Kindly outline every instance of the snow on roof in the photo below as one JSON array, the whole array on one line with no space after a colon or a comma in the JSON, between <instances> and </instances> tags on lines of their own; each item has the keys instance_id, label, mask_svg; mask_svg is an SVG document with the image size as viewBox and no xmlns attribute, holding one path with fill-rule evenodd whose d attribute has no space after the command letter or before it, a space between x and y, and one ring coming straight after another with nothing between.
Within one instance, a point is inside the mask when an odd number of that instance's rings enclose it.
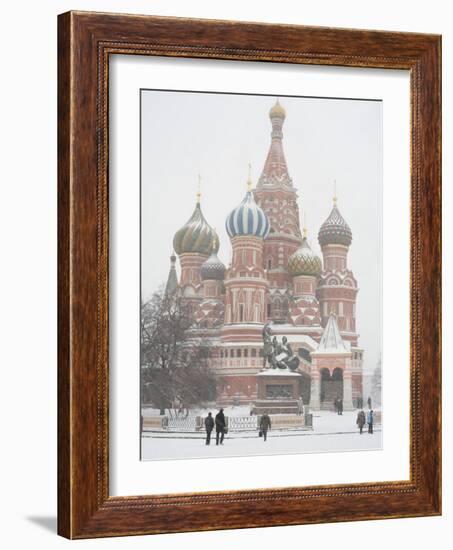
<instances>
[{"instance_id":1,"label":"snow on roof","mask_svg":"<svg viewBox=\"0 0 453 550\"><path fill-rule=\"evenodd\" d=\"M322 330L322 326L295 326L291 324L285 323L280 323L276 324L271 322L270 327L272 335L304 334L312 333L319 334Z\"/></svg>"},{"instance_id":2,"label":"snow on roof","mask_svg":"<svg viewBox=\"0 0 453 550\"><path fill-rule=\"evenodd\" d=\"M296 372L291 371L286 369L275 368L275 369L271 368L260 371L257 375L258 376L285 376L300 377L301 375Z\"/></svg>"},{"instance_id":3,"label":"snow on roof","mask_svg":"<svg viewBox=\"0 0 453 550\"><path fill-rule=\"evenodd\" d=\"M315 353L321 353L332 354L345 353L349 354L350 350L346 343L341 337L335 314L332 313L330 316L321 338L319 345Z\"/></svg>"}]
</instances>

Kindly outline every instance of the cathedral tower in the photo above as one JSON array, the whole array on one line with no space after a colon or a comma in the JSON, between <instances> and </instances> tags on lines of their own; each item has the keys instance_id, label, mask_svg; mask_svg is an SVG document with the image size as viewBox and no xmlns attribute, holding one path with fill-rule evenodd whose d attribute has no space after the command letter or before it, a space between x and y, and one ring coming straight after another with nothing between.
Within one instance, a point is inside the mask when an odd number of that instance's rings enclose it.
<instances>
[{"instance_id":1,"label":"cathedral tower","mask_svg":"<svg viewBox=\"0 0 453 550\"><path fill-rule=\"evenodd\" d=\"M216 243L214 252L217 252L219 247L217 234L214 230L207 222L202 212L200 202L200 192L198 192L195 208L189 220L176 232L173 242L173 246L176 253L179 257L181 268L180 285L184 297L191 298L202 298L202 290L201 266L208 258L212 251L213 242Z\"/></svg>"},{"instance_id":2,"label":"cathedral tower","mask_svg":"<svg viewBox=\"0 0 453 550\"><path fill-rule=\"evenodd\" d=\"M226 220L226 229L232 243L232 262L226 273L224 284L225 290L225 311L224 324L221 331L221 348L220 355L221 367L218 373L220 381L219 402L249 403L255 399L257 394L256 376L262 365L262 333L266 317L266 306L269 286L263 266L263 253L264 241L269 231L269 222L264 212L256 203L251 190L252 184L249 176L248 188L245 198L229 215Z\"/></svg>"},{"instance_id":3,"label":"cathedral tower","mask_svg":"<svg viewBox=\"0 0 453 550\"><path fill-rule=\"evenodd\" d=\"M358 347L358 334L356 330L356 299L358 291L357 282L352 272L348 267L347 256L352 240L352 233L349 226L342 216L337 206L337 199L334 195L332 211L319 230L318 239L323 255L323 270L319 279L317 295L320 304L322 325L326 327L333 313L343 340L350 342L351 360L351 366L345 372L345 379L347 389L350 376L352 383L352 400L363 396L363 349Z\"/></svg>"},{"instance_id":4,"label":"cathedral tower","mask_svg":"<svg viewBox=\"0 0 453 550\"><path fill-rule=\"evenodd\" d=\"M230 332L237 335L238 325L256 325L256 329L250 331L251 327L244 329L250 337L254 332L257 340L261 340L261 329L266 320L266 309L268 285L263 267L263 255L264 241L269 231L269 223L265 214L255 201L251 189L252 184L249 176L247 193L242 202L228 216L226 222L226 229L232 243L232 263L227 273L225 284L226 297L225 302L225 323L224 340Z\"/></svg>"},{"instance_id":5,"label":"cathedral tower","mask_svg":"<svg viewBox=\"0 0 453 550\"><path fill-rule=\"evenodd\" d=\"M202 282L202 299L194 314L195 319L199 329L217 329L223 325L224 317L224 280L226 268L217 255L218 244L215 237L212 244L212 252L208 259L201 265L200 274Z\"/></svg>"},{"instance_id":6,"label":"cathedral tower","mask_svg":"<svg viewBox=\"0 0 453 550\"><path fill-rule=\"evenodd\" d=\"M286 268L289 257L298 249L301 238L296 190L293 186L288 170L283 148L283 126L286 116L285 111L278 100L270 110L269 115L272 127L271 136L271 142L263 170L254 193L257 203L262 208L269 220L270 230L264 245L264 264L271 288L287 289L291 284L291 277ZM272 307L268 313L273 317Z\"/></svg>"},{"instance_id":7,"label":"cathedral tower","mask_svg":"<svg viewBox=\"0 0 453 550\"><path fill-rule=\"evenodd\" d=\"M350 227L343 218L337 206L337 200L334 196L333 207L328 217L322 225L318 234L318 239L323 255L323 269L319 282L317 294L321 307L322 326L326 326L328 320L331 313L335 313L339 328L345 338L350 341L353 345L357 345L356 322L356 314L355 309L358 290L357 283L351 270L348 269L347 260L348 251L352 241L352 233Z\"/></svg>"},{"instance_id":8,"label":"cathedral tower","mask_svg":"<svg viewBox=\"0 0 453 550\"><path fill-rule=\"evenodd\" d=\"M322 269L321 259L313 252L308 242L306 229L304 227L303 238L298 249L289 257L288 264L288 270L293 278L293 297L289 312L289 319L295 326L314 326L319 327L321 322L319 304L316 298L317 281Z\"/></svg>"},{"instance_id":9,"label":"cathedral tower","mask_svg":"<svg viewBox=\"0 0 453 550\"><path fill-rule=\"evenodd\" d=\"M178 280L176 270L176 257L174 253L170 257L170 268L165 289L166 296L171 296L175 294L178 288Z\"/></svg>"}]
</instances>

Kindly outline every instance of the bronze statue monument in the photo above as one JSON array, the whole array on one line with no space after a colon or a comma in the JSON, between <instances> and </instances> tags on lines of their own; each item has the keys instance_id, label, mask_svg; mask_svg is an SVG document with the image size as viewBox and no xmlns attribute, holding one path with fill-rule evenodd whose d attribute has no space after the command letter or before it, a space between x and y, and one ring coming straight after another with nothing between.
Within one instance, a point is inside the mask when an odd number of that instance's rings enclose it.
<instances>
[{"instance_id":1,"label":"bronze statue monument","mask_svg":"<svg viewBox=\"0 0 453 550\"><path fill-rule=\"evenodd\" d=\"M275 335L272 338L269 323L266 323L263 329L263 369L269 369L267 368L296 371L299 365L299 361L298 357L294 355L286 336L282 336L281 344Z\"/></svg>"}]
</instances>

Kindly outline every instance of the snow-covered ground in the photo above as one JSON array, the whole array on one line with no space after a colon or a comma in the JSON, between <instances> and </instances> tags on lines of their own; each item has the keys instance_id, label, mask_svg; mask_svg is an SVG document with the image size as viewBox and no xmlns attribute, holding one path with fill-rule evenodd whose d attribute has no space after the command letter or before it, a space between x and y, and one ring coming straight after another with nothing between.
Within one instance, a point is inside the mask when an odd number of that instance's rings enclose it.
<instances>
[{"instance_id":1,"label":"snow-covered ground","mask_svg":"<svg viewBox=\"0 0 453 550\"><path fill-rule=\"evenodd\" d=\"M368 434L365 427L361 436L355 423L357 412L344 412L342 416L325 410L314 414L312 431L281 430L269 431L267 441L259 437L257 432L247 432L227 434L223 445L215 446L215 431L213 432L210 446L205 446L205 433L167 433L145 432L142 439L142 456L143 460L202 458L286 454L365 450L378 450L382 448L382 434L380 426L376 426L373 434Z\"/></svg>"}]
</instances>

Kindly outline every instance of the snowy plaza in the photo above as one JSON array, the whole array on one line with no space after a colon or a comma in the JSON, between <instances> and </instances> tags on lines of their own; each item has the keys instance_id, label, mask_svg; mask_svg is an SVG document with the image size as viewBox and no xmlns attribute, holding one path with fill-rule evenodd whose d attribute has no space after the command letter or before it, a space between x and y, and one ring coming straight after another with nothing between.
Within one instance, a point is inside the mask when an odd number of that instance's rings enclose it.
<instances>
[{"instance_id":1,"label":"snowy plaza","mask_svg":"<svg viewBox=\"0 0 453 550\"><path fill-rule=\"evenodd\" d=\"M223 445L215 445L215 429L212 434L210 446L205 445L206 431L181 433L173 432L162 432L144 431L142 439L142 459L149 460L226 457L327 452L353 451L360 450L380 450L382 446L382 434L380 424L375 425L373 434L368 434L366 425L361 435L356 425L357 411L346 411L341 415L328 411L319 411L313 416L313 430L284 430L278 429L269 431L266 442L258 435L258 431L231 432L226 435Z\"/></svg>"}]
</instances>

